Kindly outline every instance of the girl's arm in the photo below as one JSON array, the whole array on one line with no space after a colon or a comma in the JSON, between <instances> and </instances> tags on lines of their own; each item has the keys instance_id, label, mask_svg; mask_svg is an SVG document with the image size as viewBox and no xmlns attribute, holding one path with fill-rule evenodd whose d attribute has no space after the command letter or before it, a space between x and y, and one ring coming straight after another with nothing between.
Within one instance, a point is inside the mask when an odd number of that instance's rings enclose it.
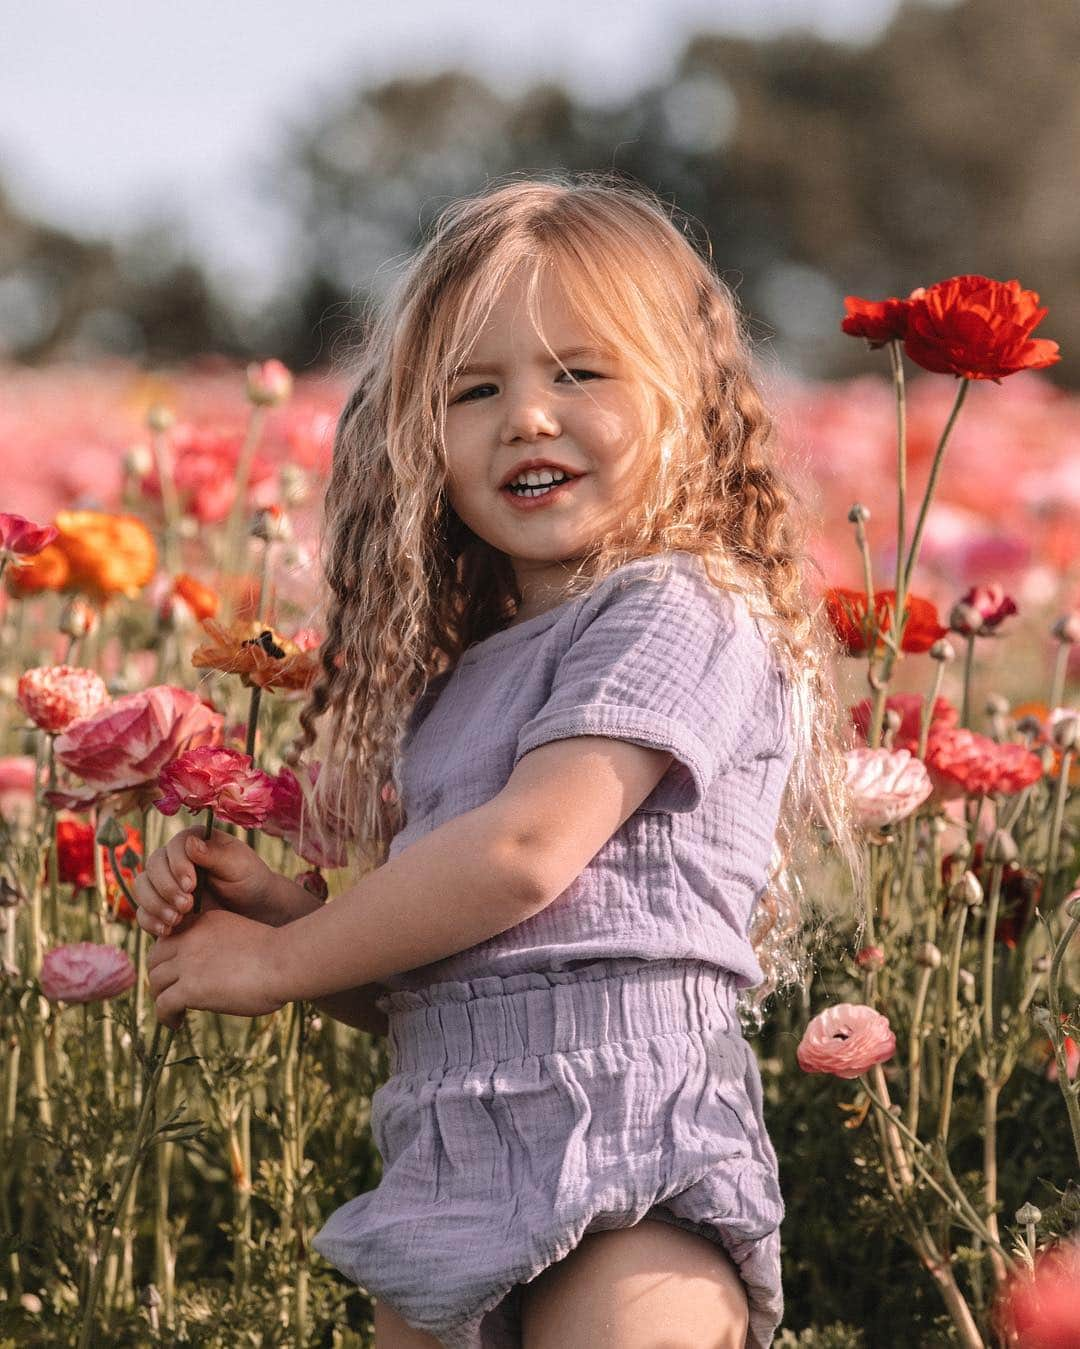
<instances>
[{"instance_id":1,"label":"girl's arm","mask_svg":"<svg viewBox=\"0 0 1080 1349\"><path fill-rule=\"evenodd\" d=\"M387 1015L374 1006L374 999L386 990L378 983L369 983L311 1000L314 1006L331 1018L375 1036L386 1036L388 1027ZM277 872L272 872L272 890L268 907L270 926L281 927L321 908L324 903L299 884Z\"/></svg>"}]
</instances>

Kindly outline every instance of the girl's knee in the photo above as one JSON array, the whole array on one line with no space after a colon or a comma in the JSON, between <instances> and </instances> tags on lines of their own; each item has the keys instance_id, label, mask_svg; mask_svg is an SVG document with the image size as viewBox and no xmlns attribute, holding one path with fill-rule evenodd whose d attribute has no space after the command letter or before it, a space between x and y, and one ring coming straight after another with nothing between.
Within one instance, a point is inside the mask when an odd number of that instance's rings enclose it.
<instances>
[{"instance_id":1,"label":"girl's knee","mask_svg":"<svg viewBox=\"0 0 1080 1349\"><path fill-rule=\"evenodd\" d=\"M406 1322L394 1308L380 1300L375 1301L374 1312L375 1349L442 1349L441 1342L432 1334L417 1329Z\"/></svg>"}]
</instances>

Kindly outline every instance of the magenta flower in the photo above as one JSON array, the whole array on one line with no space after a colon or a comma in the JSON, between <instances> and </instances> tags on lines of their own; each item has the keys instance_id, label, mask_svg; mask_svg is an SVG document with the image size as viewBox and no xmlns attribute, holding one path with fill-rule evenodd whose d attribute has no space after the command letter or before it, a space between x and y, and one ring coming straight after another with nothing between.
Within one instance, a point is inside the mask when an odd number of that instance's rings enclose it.
<instances>
[{"instance_id":1,"label":"magenta flower","mask_svg":"<svg viewBox=\"0 0 1080 1349\"><path fill-rule=\"evenodd\" d=\"M830 1006L810 1020L797 1049L797 1062L805 1072L827 1073L844 1078L852 1078L868 1071L871 1067L892 1057L896 1047L895 1036L886 1017L866 1005L845 1003Z\"/></svg>"},{"instance_id":2,"label":"magenta flower","mask_svg":"<svg viewBox=\"0 0 1080 1349\"><path fill-rule=\"evenodd\" d=\"M102 678L92 670L62 665L32 668L22 675L17 685L17 700L30 719L41 729L54 734L64 731L72 721L91 715L110 701L110 695Z\"/></svg>"},{"instance_id":3,"label":"magenta flower","mask_svg":"<svg viewBox=\"0 0 1080 1349\"><path fill-rule=\"evenodd\" d=\"M88 784L85 790L46 793L50 804L78 811L114 796L117 814L152 800L161 769L176 755L188 749L220 742L224 718L187 690L163 684L118 698L93 715L71 723L54 744L58 761Z\"/></svg>"},{"instance_id":4,"label":"magenta flower","mask_svg":"<svg viewBox=\"0 0 1080 1349\"><path fill-rule=\"evenodd\" d=\"M860 748L846 752L847 773L846 778L859 824L866 828L880 828L911 815L931 794L934 787L924 764L906 749L895 750Z\"/></svg>"},{"instance_id":5,"label":"magenta flower","mask_svg":"<svg viewBox=\"0 0 1080 1349\"><path fill-rule=\"evenodd\" d=\"M992 634L1005 618L1018 612L1015 602L1006 594L1001 586L997 583L986 586L973 586L953 608L950 618L950 629L966 636Z\"/></svg>"},{"instance_id":6,"label":"magenta flower","mask_svg":"<svg viewBox=\"0 0 1080 1349\"><path fill-rule=\"evenodd\" d=\"M313 820L306 806L299 781L289 767L283 767L278 775L271 780L273 799L270 811L263 825L264 833L285 839L298 855L318 868L335 868L347 865L346 843L331 820L325 827ZM321 766L318 762L307 765L308 780L312 787L317 782Z\"/></svg>"},{"instance_id":7,"label":"magenta flower","mask_svg":"<svg viewBox=\"0 0 1080 1349\"><path fill-rule=\"evenodd\" d=\"M38 554L59 535L55 525L40 526L20 515L0 512L0 571L6 561L19 565L20 560Z\"/></svg>"},{"instance_id":8,"label":"magenta flower","mask_svg":"<svg viewBox=\"0 0 1080 1349\"><path fill-rule=\"evenodd\" d=\"M40 978L42 991L49 1000L71 1003L86 1003L110 999L130 989L136 981L136 969L126 952L116 947L88 942L57 946L48 951L43 958Z\"/></svg>"},{"instance_id":9,"label":"magenta flower","mask_svg":"<svg viewBox=\"0 0 1080 1349\"><path fill-rule=\"evenodd\" d=\"M251 757L234 750L217 746L202 746L179 755L162 770L157 782L165 793L154 802L159 812L172 816L182 806L194 812L210 809L218 817L244 828L254 828L262 825L273 801L272 778L253 767Z\"/></svg>"}]
</instances>

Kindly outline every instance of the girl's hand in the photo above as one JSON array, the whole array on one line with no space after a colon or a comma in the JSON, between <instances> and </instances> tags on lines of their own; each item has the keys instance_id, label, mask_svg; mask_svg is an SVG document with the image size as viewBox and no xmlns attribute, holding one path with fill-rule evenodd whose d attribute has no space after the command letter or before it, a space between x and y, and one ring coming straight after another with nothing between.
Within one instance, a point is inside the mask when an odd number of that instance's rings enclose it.
<instances>
[{"instance_id":1,"label":"girl's hand","mask_svg":"<svg viewBox=\"0 0 1080 1349\"><path fill-rule=\"evenodd\" d=\"M185 931L157 940L147 957L148 978L158 1021L178 1031L188 1008L249 1017L270 1014L286 1004L278 995L280 938L277 929L216 907L197 915Z\"/></svg>"},{"instance_id":2,"label":"girl's hand","mask_svg":"<svg viewBox=\"0 0 1080 1349\"><path fill-rule=\"evenodd\" d=\"M244 841L215 828L208 843L201 840L205 829L197 826L181 831L150 855L142 872L136 877L133 893L138 905L137 922L155 938L170 933L193 909L193 898L196 888L196 863L198 867L198 891L203 912L223 908L258 922L269 923L277 920L274 895L275 874Z\"/></svg>"}]
</instances>

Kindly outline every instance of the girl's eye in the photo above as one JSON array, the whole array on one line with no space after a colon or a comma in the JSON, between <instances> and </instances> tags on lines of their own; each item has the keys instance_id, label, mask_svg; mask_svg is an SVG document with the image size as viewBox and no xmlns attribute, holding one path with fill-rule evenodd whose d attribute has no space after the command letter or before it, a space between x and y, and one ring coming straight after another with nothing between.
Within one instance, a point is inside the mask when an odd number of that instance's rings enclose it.
<instances>
[{"instance_id":1,"label":"girl's eye","mask_svg":"<svg viewBox=\"0 0 1080 1349\"><path fill-rule=\"evenodd\" d=\"M453 400L455 404L465 401L475 401L472 396L484 390L494 388L489 384L482 384L466 391ZM571 375L580 380L583 375L589 378L602 378L595 372L583 369L569 370ZM560 370L559 377L561 378L564 372Z\"/></svg>"}]
</instances>

